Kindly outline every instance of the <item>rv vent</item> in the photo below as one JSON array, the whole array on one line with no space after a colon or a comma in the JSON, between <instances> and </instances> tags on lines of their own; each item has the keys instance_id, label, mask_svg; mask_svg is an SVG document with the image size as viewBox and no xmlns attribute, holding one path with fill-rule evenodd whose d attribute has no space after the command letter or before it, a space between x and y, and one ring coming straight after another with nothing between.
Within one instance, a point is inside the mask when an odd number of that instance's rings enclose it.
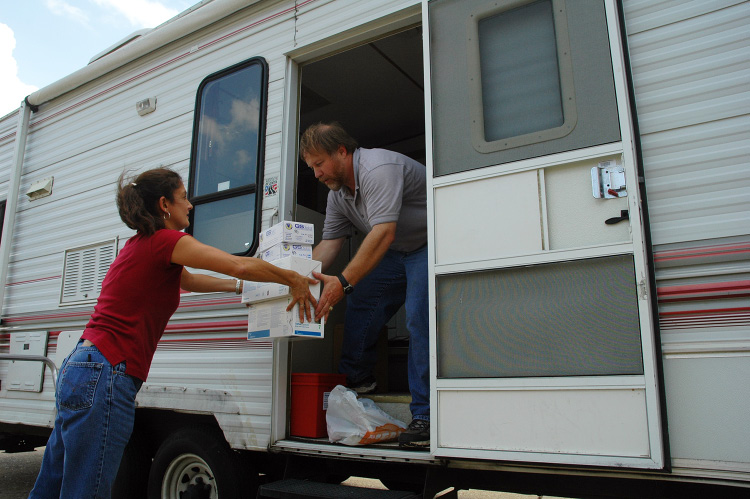
<instances>
[{"instance_id":1,"label":"rv vent","mask_svg":"<svg viewBox=\"0 0 750 499\"><path fill-rule=\"evenodd\" d=\"M96 300L101 292L101 284L117 252L117 239L101 243L65 250L65 256L60 305L84 303Z\"/></svg>"}]
</instances>

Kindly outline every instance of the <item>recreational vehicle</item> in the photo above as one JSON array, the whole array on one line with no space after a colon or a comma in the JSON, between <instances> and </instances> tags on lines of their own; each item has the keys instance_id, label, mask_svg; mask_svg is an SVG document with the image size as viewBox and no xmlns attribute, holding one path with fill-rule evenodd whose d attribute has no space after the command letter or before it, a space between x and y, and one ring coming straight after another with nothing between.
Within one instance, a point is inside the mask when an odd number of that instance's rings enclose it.
<instances>
[{"instance_id":1,"label":"recreational vehicle","mask_svg":"<svg viewBox=\"0 0 750 499\"><path fill-rule=\"evenodd\" d=\"M54 422L55 370L82 335L109 265L133 232L120 221L113 198L119 174L165 165L183 175L194 208L189 230L198 240L236 254L256 256L259 232L285 219L315 224L319 242L327 195L298 156L299 133L314 122L337 120L365 147L389 148L421 161L427 169L431 391L431 444L426 451L401 449L394 443L351 447L291 434L293 374L334 372L345 307L335 307L321 339L247 340L248 309L234 293L184 294L157 348L150 374L138 395L135 429L121 466L115 496L174 498L208 488L208 498L282 496L290 483L334 488L349 475L377 478L390 488L433 498L468 488L575 497L727 497L750 492L750 2L742 0L683 1L607 0L205 0L154 29L138 33L94 57L87 66L25 98L18 110L0 119L0 196L3 225L0 246L0 449L19 451L43 445ZM403 365L408 333L399 314L383 333L379 370L384 390L372 398L385 411L402 412L408 403ZM332 274L345 266L363 235L353 233Z\"/></svg>"}]
</instances>

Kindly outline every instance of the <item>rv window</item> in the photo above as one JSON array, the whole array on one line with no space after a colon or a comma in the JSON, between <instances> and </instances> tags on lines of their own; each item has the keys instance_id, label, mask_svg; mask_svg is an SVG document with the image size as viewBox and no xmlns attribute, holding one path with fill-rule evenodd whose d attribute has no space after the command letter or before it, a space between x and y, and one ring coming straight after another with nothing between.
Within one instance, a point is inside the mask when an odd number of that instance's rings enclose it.
<instances>
[{"instance_id":1,"label":"rv window","mask_svg":"<svg viewBox=\"0 0 750 499\"><path fill-rule=\"evenodd\" d=\"M235 254L245 254L255 248L255 236L258 232L261 196L257 196L257 187L263 174L262 167L264 136L267 77L267 67L264 60L255 58L207 77L199 87L195 114L189 188L189 195L194 206L191 223L191 232L200 241Z\"/></svg>"},{"instance_id":2,"label":"rv window","mask_svg":"<svg viewBox=\"0 0 750 499\"><path fill-rule=\"evenodd\" d=\"M479 67L481 86L477 90L480 101L477 111L483 116L483 132L479 126L475 140L480 151L502 149L522 143L543 140L551 134L534 133L563 127L565 120L562 102L562 93L571 94L572 81L561 82L558 60L558 45L554 35L566 32L558 26L556 30L551 0L537 2L482 18L477 24ZM561 55L568 74L570 63L567 49ZM557 131L556 136L570 131L571 127ZM516 141L502 140L532 134Z\"/></svg>"}]
</instances>

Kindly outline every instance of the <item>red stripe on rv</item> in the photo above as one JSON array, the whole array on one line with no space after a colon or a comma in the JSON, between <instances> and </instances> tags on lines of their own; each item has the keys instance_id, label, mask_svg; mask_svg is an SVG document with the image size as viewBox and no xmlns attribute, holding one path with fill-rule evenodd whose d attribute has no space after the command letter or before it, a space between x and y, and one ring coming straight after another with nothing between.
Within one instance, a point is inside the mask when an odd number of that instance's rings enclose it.
<instances>
[{"instance_id":1,"label":"red stripe on rv","mask_svg":"<svg viewBox=\"0 0 750 499\"><path fill-rule=\"evenodd\" d=\"M34 279L23 281L13 282L7 283L7 286L14 286L18 285L25 284L40 282L50 280L58 279L62 277L61 275L56 275L58 276L52 276Z\"/></svg>"},{"instance_id":2,"label":"red stripe on rv","mask_svg":"<svg viewBox=\"0 0 750 499\"><path fill-rule=\"evenodd\" d=\"M722 256L735 254L750 253L750 243L743 243L739 244L732 244L713 246L689 248L684 249L655 252L654 257L655 262L661 262L675 260L687 259L714 256Z\"/></svg>"},{"instance_id":3,"label":"red stripe on rv","mask_svg":"<svg viewBox=\"0 0 750 499\"><path fill-rule=\"evenodd\" d=\"M660 324L663 329L691 329L702 328L750 326L750 307L738 307L736 308L729 308L706 310L692 310L684 311L664 312L660 314Z\"/></svg>"},{"instance_id":4,"label":"red stripe on rv","mask_svg":"<svg viewBox=\"0 0 750 499\"><path fill-rule=\"evenodd\" d=\"M244 330L247 331L247 321L244 320L240 321L230 321L212 322L190 323L186 324L182 323L172 324L168 324L165 330L165 334L196 331L215 330L229 331L233 330L240 331Z\"/></svg>"},{"instance_id":5,"label":"red stripe on rv","mask_svg":"<svg viewBox=\"0 0 750 499\"><path fill-rule=\"evenodd\" d=\"M664 286L657 288L657 295L660 302L686 301L743 297L750 296L750 280L736 281L716 283L706 283L690 285L674 286Z\"/></svg>"}]
</instances>

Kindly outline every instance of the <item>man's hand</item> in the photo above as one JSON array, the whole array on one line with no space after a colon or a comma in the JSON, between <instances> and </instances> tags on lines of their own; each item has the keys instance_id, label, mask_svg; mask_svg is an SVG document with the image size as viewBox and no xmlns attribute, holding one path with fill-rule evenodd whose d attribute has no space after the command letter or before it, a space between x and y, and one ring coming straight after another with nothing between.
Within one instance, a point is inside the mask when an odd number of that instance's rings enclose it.
<instances>
[{"instance_id":1,"label":"man's hand","mask_svg":"<svg viewBox=\"0 0 750 499\"><path fill-rule=\"evenodd\" d=\"M321 292L315 312L315 320L318 321L323 317L328 321L328 316L334 305L336 305L344 296L341 283L337 277L316 272L312 272L314 277L323 283L323 288Z\"/></svg>"}]
</instances>

